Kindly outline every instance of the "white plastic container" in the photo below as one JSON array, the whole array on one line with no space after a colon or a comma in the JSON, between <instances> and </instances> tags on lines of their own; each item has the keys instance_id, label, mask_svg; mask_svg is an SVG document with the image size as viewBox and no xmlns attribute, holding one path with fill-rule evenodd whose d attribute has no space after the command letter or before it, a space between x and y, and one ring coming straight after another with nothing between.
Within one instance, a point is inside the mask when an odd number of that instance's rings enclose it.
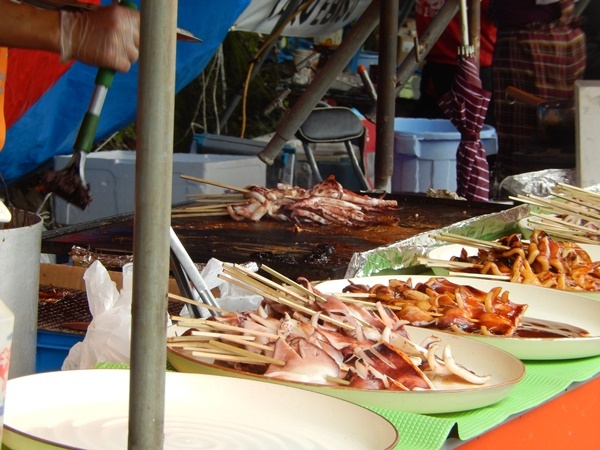
<instances>
[{"instance_id":1,"label":"white plastic container","mask_svg":"<svg viewBox=\"0 0 600 450\"><path fill-rule=\"evenodd\" d=\"M12 335L12 354L9 377L14 378L35 373L39 290L39 280L41 249L41 241L43 222L40 216L30 212L11 207L11 221L5 224L0 231L0 265L2 272L0 279L0 298L14 316L14 331Z\"/></svg>"},{"instance_id":2,"label":"white plastic container","mask_svg":"<svg viewBox=\"0 0 600 450\"><path fill-rule=\"evenodd\" d=\"M6 387L9 375L9 370L11 355L11 350L15 318L12 312L4 303L0 298L0 384L0 444L2 441L2 434L4 418L4 407L5 403Z\"/></svg>"},{"instance_id":3,"label":"white plastic container","mask_svg":"<svg viewBox=\"0 0 600 450\"><path fill-rule=\"evenodd\" d=\"M135 151L114 150L93 153L87 156L85 167L86 179L90 186L92 201L84 211L58 197L55 200L55 219L57 223L65 225L76 224L121 214L134 212L135 169ZM180 175L188 175L242 188L251 184L266 185L266 165L256 157L232 155L174 153L173 158L172 195L173 204L189 201L188 194L223 193L224 188L182 179ZM55 157L54 165L56 170L62 169L70 159L69 155Z\"/></svg>"},{"instance_id":4,"label":"white plastic container","mask_svg":"<svg viewBox=\"0 0 600 450\"><path fill-rule=\"evenodd\" d=\"M443 119L396 118L394 124L394 168L392 178L392 192L426 192L429 188L455 191L457 187L456 180L456 154L461 137L459 132L449 120ZM497 153L497 134L495 128L489 125L484 125L480 135L487 157Z\"/></svg>"}]
</instances>

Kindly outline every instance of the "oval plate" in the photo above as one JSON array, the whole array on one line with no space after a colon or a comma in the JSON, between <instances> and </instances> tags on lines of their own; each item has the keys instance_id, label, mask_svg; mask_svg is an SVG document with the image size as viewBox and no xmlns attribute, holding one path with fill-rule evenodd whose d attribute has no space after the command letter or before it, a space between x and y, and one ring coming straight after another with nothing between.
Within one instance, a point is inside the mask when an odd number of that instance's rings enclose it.
<instances>
[{"instance_id":1,"label":"oval plate","mask_svg":"<svg viewBox=\"0 0 600 450\"><path fill-rule=\"evenodd\" d=\"M500 348L524 360L552 360L573 359L600 355L600 301L575 293L528 285L491 280L459 277L443 277L453 283L471 286L484 291L489 291L495 287L501 286L504 290L509 291L509 298L513 303L528 304L528 309L523 317L559 322L582 328L590 332L590 337L564 338L529 338L473 335L464 333L460 335ZM417 276L397 275L395 276L377 276L351 279L355 283L371 285L379 283L386 284L392 279L406 280L411 279L413 283L426 282L431 276L415 275ZM349 284L346 279L325 281L315 286L323 293L333 293L340 292ZM439 330L443 333L455 334L449 331Z\"/></svg>"},{"instance_id":2,"label":"oval plate","mask_svg":"<svg viewBox=\"0 0 600 450\"><path fill-rule=\"evenodd\" d=\"M215 376L167 372L165 390L164 449L208 448L213 449L249 448L260 449L275 448L350 449L358 450L367 448L392 449L398 440L398 431L388 420L369 410L341 400L298 389L254 381ZM129 396L129 370L100 369L49 372L8 380L5 411L3 444L14 450L30 450L64 448L78 448L106 450L127 448Z\"/></svg>"},{"instance_id":3,"label":"oval plate","mask_svg":"<svg viewBox=\"0 0 600 450\"><path fill-rule=\"evenodd\" d=\"M431 335L439 336L441 343L440 348L449 343L455 361L481 375L491 374L491 379L484 385L449 384L437 383L437 390L406 391L370 390L351 388L340 386L324 386L316 384L278 380L209 363L194 357L188 352L169 347L167 354L168 360L177 371L219 375L249 379L297 387L346 400L359 405L426 414L455 412L474 409L491 405L506 397L515 385L523 378L525 371L523 363L512 355L495 347L459 336L428 330L411 327L409 333L414 341L419 343ZM171 327L169 333L180 334L187 328Z\"/></svg>"}]
</instances>

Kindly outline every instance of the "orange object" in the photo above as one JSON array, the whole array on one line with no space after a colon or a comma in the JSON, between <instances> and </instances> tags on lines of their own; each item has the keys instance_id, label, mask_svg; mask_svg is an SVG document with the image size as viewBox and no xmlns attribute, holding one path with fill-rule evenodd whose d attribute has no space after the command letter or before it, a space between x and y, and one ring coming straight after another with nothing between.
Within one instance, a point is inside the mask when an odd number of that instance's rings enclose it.
<instances>
[{"instance_id":1,"label":"orange object","mask_svg":"<svg viewBox=\"0 0 600 450\"><path fill-rule=\"evenodd\" d=\"M456 448L463 450L505 450L506 448L535 450L540 449L584 449L600 448L600 434L597 429L598 425L598 415L600 411L600 378L596 378L561 395L549 401Z\"/></svg>"},{"instance_id":2,"label":"orange object","mask_svg":"<svg viewBox=\"0 0 600 450\"><path fill-rule=\"evenodd\" d=\"M7 67L8 51L7 47L0 47L0 150L2 150L5 142L6 128L4 114L4 99Z\"/></svg>"}]
</instances>

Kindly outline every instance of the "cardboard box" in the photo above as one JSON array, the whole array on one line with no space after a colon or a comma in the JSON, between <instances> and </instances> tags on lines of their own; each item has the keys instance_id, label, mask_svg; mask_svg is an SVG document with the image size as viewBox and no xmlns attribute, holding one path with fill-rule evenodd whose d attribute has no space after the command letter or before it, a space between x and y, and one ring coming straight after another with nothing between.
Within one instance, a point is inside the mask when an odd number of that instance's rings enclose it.
<instances>
[{"instance_id":1,"label":"cardboard box","mask_svg":"<svg viewBox=\"0 0 600 450\"><path fill-rule=\"evenodd\" d=\"M69 333L38 329L36 347L36 373L61 370L64 361L73 346L84 339L85 331L78 332L74 331ZM68 265L41 263L40 268L39 284L82 291L86 290L85 282L83 276L87 268ZM122 289L122 272L108 271L111 280L115 282L118 290ZM179 289L174 279L170 278L169 283L169 293L180 295Z\"/></svg>"},{"instance_id":2,"label":"cardboard box","mask_svg":"<svg viewBox=\"0 0 600 450\"><path fill-rule=\"evenodd\" d=\"M63 264L55 264L41 263L40 268L39 285L50 285L58 287L80 290L85 291L86 289L85 283L83 276L87 268ZM118 290L122 289L122 273L117 271L108 271L111 280L115 282ZM175 280L172 278L169 279L169 292L175 294L180 295L180 291Z\"/></svg>"}]
</instances>

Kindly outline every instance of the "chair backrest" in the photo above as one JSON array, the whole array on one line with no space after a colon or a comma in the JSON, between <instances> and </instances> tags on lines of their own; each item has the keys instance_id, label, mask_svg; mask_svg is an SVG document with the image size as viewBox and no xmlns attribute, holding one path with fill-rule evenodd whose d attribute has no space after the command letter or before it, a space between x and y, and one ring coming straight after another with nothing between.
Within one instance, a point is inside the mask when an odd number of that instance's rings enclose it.
<instances>
[{"instance_id":1,"label":"chair backrest","mask_svg":"<svg viewBox=\"0 0 600 450\"><path fill-rule=\"evenodd\" d=\"M365 132L364 126L360 119L351 109L343 107L327 107L314 109L296 133L299 139L307 142L316 143L325 143L342 142L347 141L361 137Z\"/></svg>"}]
</instances>

